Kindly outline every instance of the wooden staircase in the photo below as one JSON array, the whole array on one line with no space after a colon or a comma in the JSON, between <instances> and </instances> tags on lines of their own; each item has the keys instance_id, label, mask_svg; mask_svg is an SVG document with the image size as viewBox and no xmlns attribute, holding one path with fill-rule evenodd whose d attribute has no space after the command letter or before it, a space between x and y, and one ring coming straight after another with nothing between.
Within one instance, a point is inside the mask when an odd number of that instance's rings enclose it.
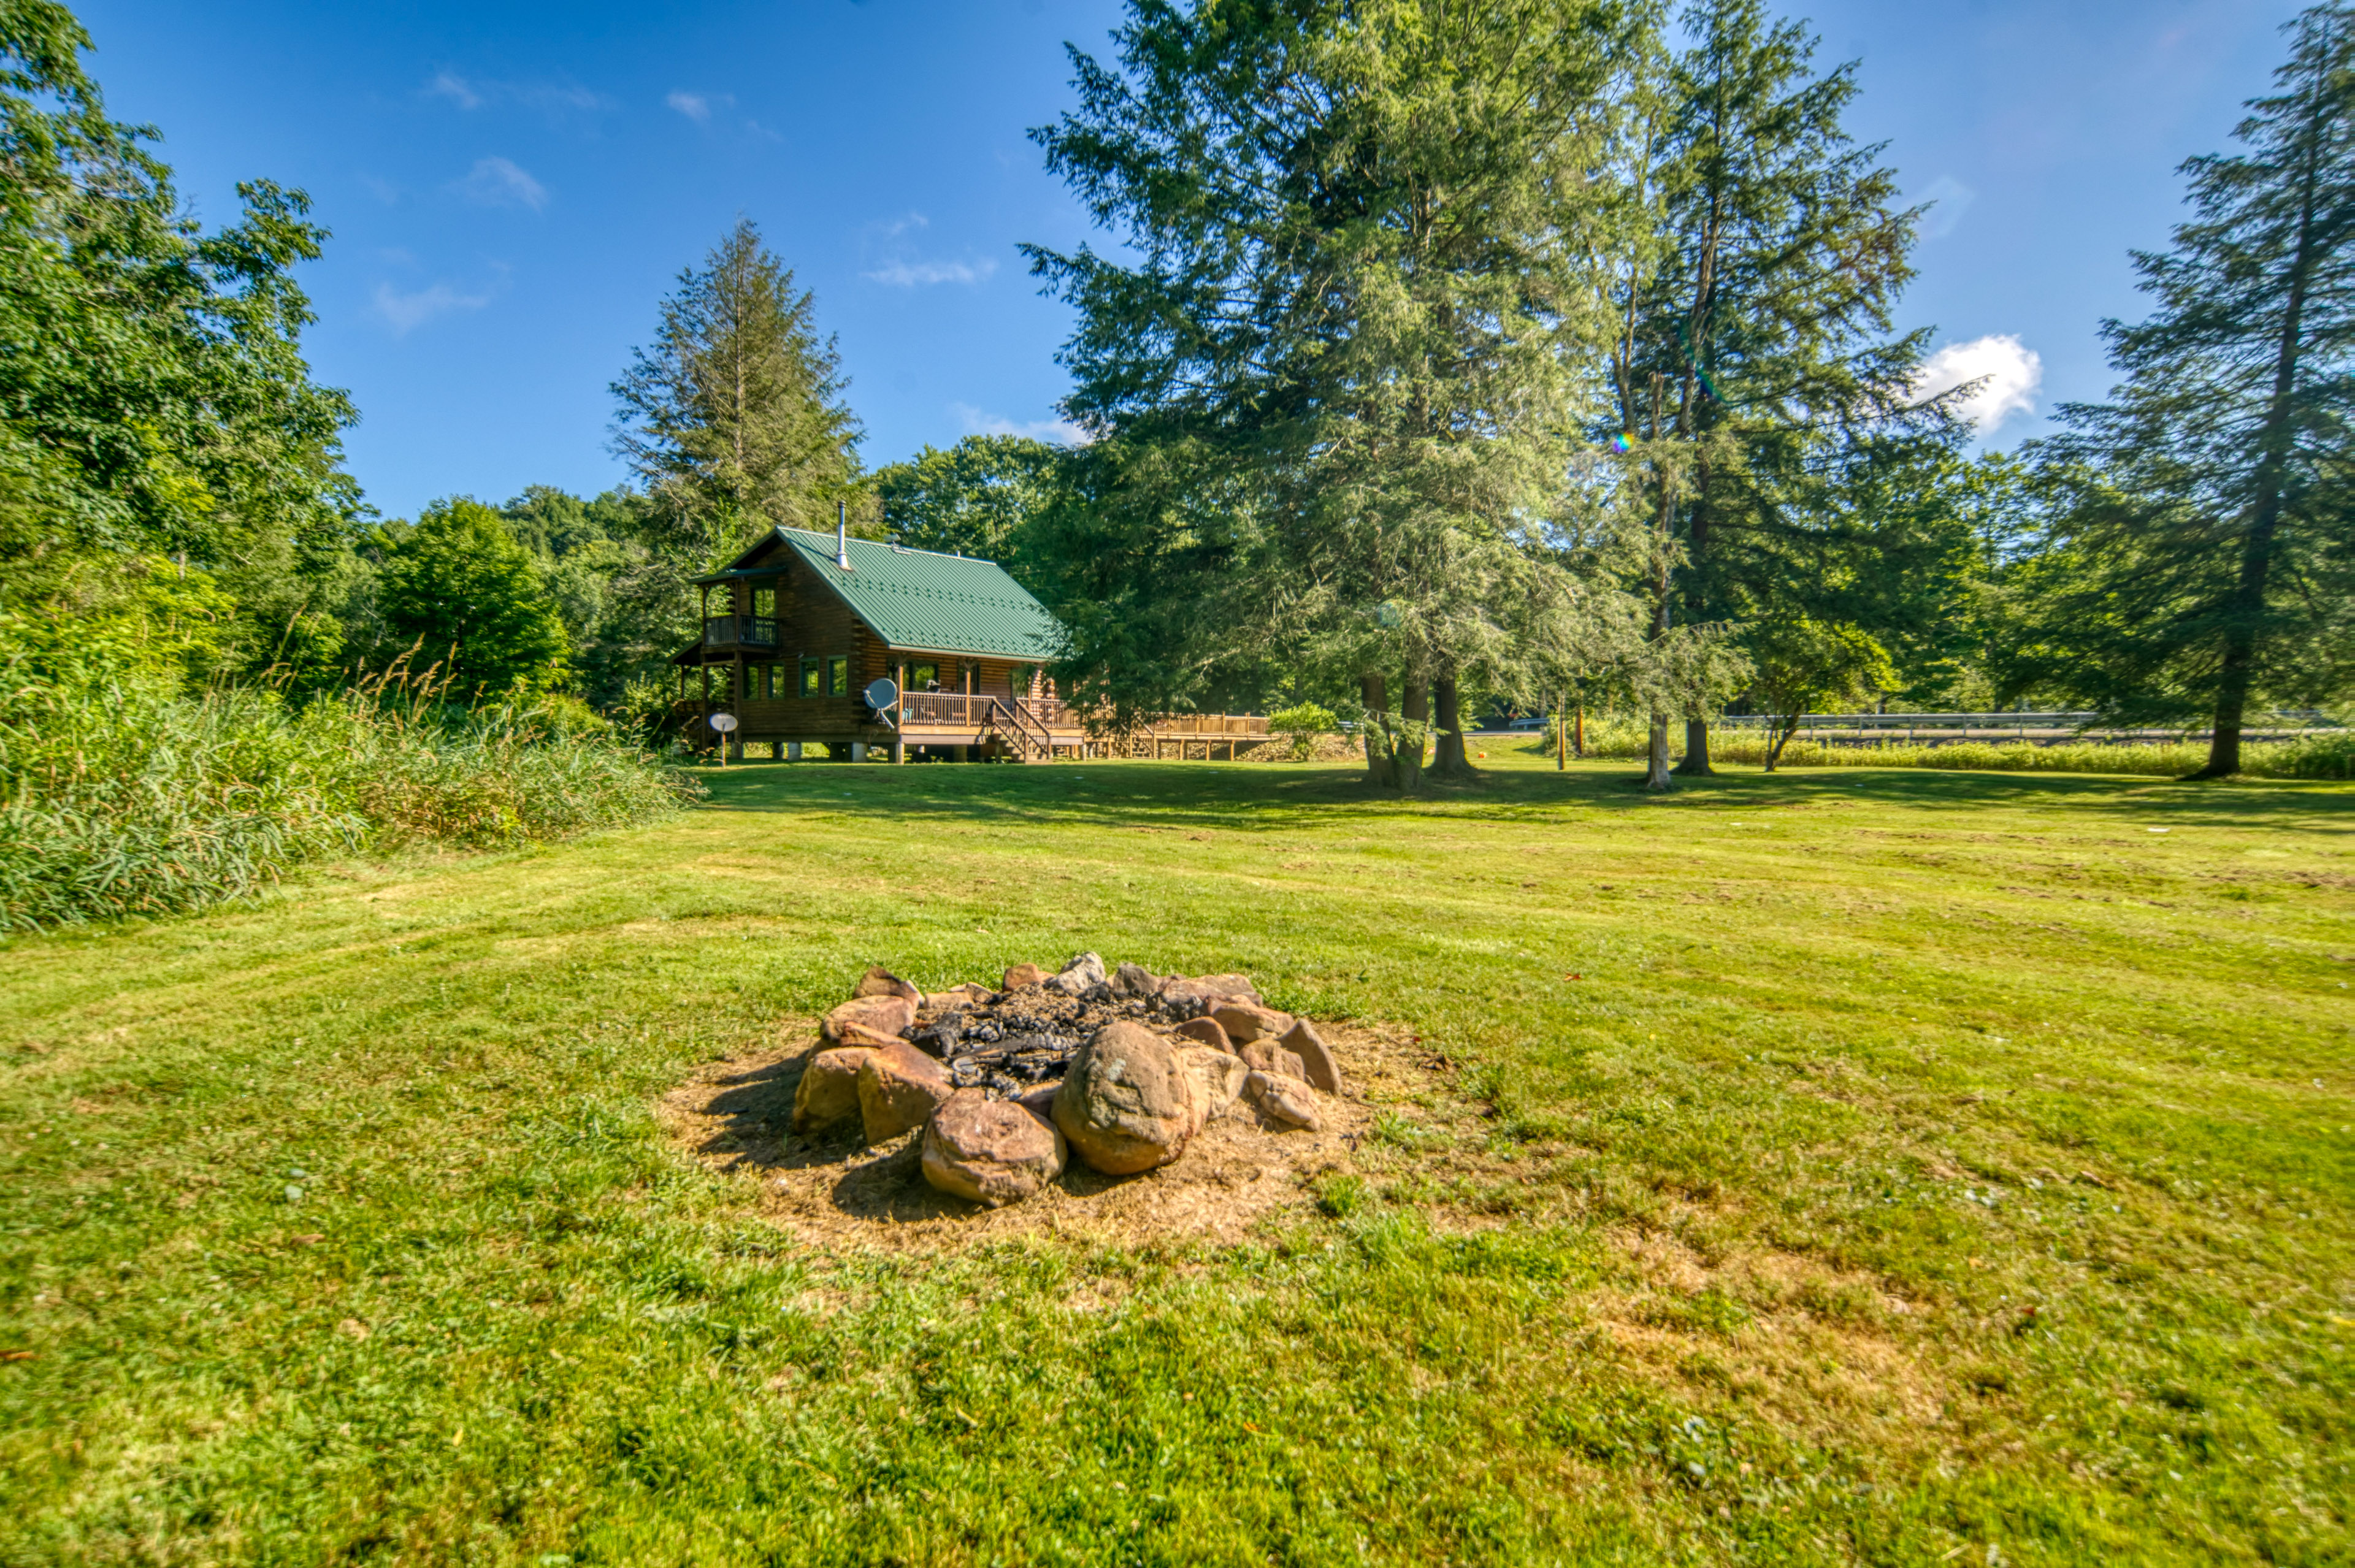
<instances>
[{"instance_id":1,"label":"wooden staircase","mask_svg":"<svg viewBox=\"0 0 2355 1568\"><path fill-rule=\"evenodd\" d=\"M1052 761L1054 739L1045 724L1024 705L992 698L988 703L983 730L1013 751L1020 762L1027 763Z\"/></svg>"}]
</instances>

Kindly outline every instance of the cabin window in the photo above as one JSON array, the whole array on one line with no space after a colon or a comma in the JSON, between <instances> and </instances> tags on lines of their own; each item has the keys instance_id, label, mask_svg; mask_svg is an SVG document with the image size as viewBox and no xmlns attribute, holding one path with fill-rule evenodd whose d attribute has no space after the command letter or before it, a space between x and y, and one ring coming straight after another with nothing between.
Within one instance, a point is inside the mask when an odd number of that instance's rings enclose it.
<instances>
[{"instance_id":1,"label":"cabin window","mask_svg":"<svg viewBox=\"0 0 2355 1568\"><path fill-rule=\"evenodd\" d=\"M907 667L907 689L919 693L938 688L940 670L937 662L910 664Z\"/></svg>"},{"instance_id":2,"label":"cabin window","mask_svg":"<svg viewBox=\"0 0 2355 1568\"><path fill-rule=\"evenodd\" d=\"M826 695L834 697L847 697L849 693L849 661L847 657L834 657L826 660Z\"/></svg>"},{"instance_id":3,"label":"cabin window","mask_svg":"<svg viewBox=\"0 0 2355 1568\"><path fill-rule=\"evenodd\" d=\"M776 612L776 591L773 586L756 586L751 591L751 613L757 618L774 618Z\"/></svg>"},{"instance_id":4,"label":"cabin window","mask_svg":"<svg viewBox=\"0 0 2355 1568\"><path fill-rule=\"evenodd\" d=\"M799 695L804 698L817 698L824 695L825 661L814 658L803 658L799 666Z\"/></svg>"}]
</instances>

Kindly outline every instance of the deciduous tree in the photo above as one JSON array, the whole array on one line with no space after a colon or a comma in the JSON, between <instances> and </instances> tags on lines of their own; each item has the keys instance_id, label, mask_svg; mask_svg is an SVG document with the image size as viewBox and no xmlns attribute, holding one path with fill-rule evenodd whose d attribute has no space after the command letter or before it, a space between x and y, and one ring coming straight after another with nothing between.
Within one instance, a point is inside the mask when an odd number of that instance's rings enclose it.
<instances>
[{"instance_id":1,"label":"deciduous tree","mask_svg":"<svg viewBox=\"0 0 2355 1568\"><path fill-rule=\"evenodd\" d=\"M380 531L376 544L383 558L378 607L391 636L417 646L416 667L438 667L461 699L517 688L546 688L563 682L569 648L561 618L530 557L495 510L468 497L438 501L412 525L392 525Z\"/></svg>"}]
</instances>

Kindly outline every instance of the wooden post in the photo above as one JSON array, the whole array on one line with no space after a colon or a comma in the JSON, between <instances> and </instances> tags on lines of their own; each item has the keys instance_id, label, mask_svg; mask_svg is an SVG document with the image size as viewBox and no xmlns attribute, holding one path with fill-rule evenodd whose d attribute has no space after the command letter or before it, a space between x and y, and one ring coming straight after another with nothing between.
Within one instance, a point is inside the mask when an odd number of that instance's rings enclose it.
<instances>
[{"instance_id":1,"label":"wooden post","mask_svg":"<svg viewBox=\"0 0 2355 1568\"><path fill-rule=\"evenodd\" d=\"M1566 693L1558 706L1555 713L1557 734L1557 771L1565 771L1569 739L1569 728L1561 723L1562 717L1561 708L1569 706Z\"/></svg>"},{"instance_id":2,"label":"wooden post","mask_svg":"<svg viewBox=\"0 0 2355 1568\"><path fill-rule=\"evenodd\" d=\"M1576 753L1582 761L1583 755L1583 709L1582 700L1576 708L1576 727L1575 737Z\"/></svg>"}]
</instances>

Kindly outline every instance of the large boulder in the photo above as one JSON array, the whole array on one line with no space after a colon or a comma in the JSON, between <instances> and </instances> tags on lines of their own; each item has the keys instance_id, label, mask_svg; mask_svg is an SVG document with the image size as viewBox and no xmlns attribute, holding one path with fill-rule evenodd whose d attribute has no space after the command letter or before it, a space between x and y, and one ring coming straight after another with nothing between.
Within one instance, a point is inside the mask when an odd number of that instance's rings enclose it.
<instances>
[{"instance_id":1,"label":"large boulder","mask_svg":"<svg viewBox=\"0 0 2355 1568\"><path fill-rule=\"evenodd\" d=\"M995 1207L1027 1199L1062 1173L1068 1148L1062 1133L1017 1101L991 1100L984 1091L970 1088L952 1094L932 1115L922 1139L921 1164L926 1181L942 1191Z\"/></svg>"},{"instance_id":2,"label":"large boulder","mask_svg":"<svg viewBox=\"0 0 2355 1568\"><path fill-rule=\"evenodd\" d=\"M861 1112L858 1083L860 1069L870 1051L863 1049L820 1049L810 1054L796 1091L792 1124L796 1134L812 1135L861 1121Z\"/></svg>"},{"instance_id":3,"label":"large boulder","mask_svg":"<svg viewBox=\"0 0 2355 1568\"><path fill-rule=\"evenodd\" d=\"M869 1144L884 1142L924 1125L937 1106L954 1092L947 1072L938 1061L905 1041L893 1040L890 1045L869 1051L858 1069L858 1090L865 1135Z\"/></svg>"},{"instance_id":4,"label":"large boulder","mask_svg":"<svg viewBox=\"0 0 2355 1568\"><path fill-rule=\"evenodd\" d=\"M1175 1034L1219 1051L1231 1053L1232 1044L1223 1028L1212 1018L1204 1017L1188 1019L1175 1026Z\"/></svg>"},{"instance_id":5,"label":"large boulder","mask_svg":"<svg viewBox=\"0 0 2355 1568\"><path fill-rule=\"evenodd\" d=\"M1224 1001L1241 1000L1257 1003L1260 996L1244 976L1238 975L1222 975L1197 977L1174 976L1163 983L1157 995L1168 1008L1182 1015L1208 1014Z\"/></svg>"},{"instance_id":6,"label":"large boulder","mask_svg":"<svg viewBox=\"0 0 2355 1568\"><path fill-rule=\"evenodd\" d=\"M1297 1019L1277 1040L1278 1045L1297 1056L1303 1062L1308 1083L1317 1090L1329 1094L1341 1093L1341 1081L1337 1060L1308 1019Z\"/></svg>"},{"instance_id":7,"label":"large boulder","mask_svg":"<svg viewBox=\"0 0 2355 1568\"><path fill-rule=\"evenodd\" d=\"M1004 971L1002 990L1009 992L1042 983L1047 977L1046 972L1035 964L1023 963L1009 966Z\"/></svg>"},{"instance_id":8,"label":"large boulder","mask_svg":"<svg viewBox=\"0 0 2355 1568\"><path fill-rule=\"evenodd\" d=\"M854 991L854 997L883 996L901 997L921 1008L923 1003L923 994L911 983L879 966L873 966L865 972Z\"/></svg>"},{"instance_id":9,"label":"large boulder","mask_svg":"<svg viewBox=\"0 0 2355 1568\"><path fill-rule=\"evenodd\" d=\"M1205 1045L1180 1043L1176 1052L1181 1065L1193 1079L1195 1090L1195 1131L1199 1133L1202 1125L1234 1104L1251 1070L1245 1061L1228 1052Z\"/></svg>"},{"instance_id":10,"label":"large boulder","mask_svg":"<svg viewBox=\"0 0 2355 1568\"><path fill-rule=\"evenodd\" d=\"M1218 995L1235 997L1255 1003L1263 1000L1261 994L1246 976L1235 973L1227 973L1195 977L1191 984L1202 987Z\"/></svg>"},{"instance_id":11,"label":"large boulder","mask_svg":"<svg viewBox=\"0 0 2355 1568\"><path fill-rule=\"evenodd\" d=\"M1083 996L1094 988L1107 985L1106 972L1102 958L1092 951L1073 956L1059 973L1047 980L1046 984L1075 997Z\"/></svg>"},{"instance_id":12,"label":"large boulder","mask_svg":"<svg viewBox=\"0 0 2355 1568\"><path fill-rule=\"evenodd\" d=\"M1158 994L1164 979L1133 962L1119 965L1110 982L1114 994L1118 997L1148 1000Z\"/></svg>"},{"instance_id":13,"label":"large boulder","mask_svg":"<svg viewBox=\"0 0 2355 1568\"><path fill-rule=\"evenodd\" d=\"M1243 1094L1273 1120L1314 1132L1321 1129L1321 1116L1313 1093L1305 1083L1294 1079L1254 1071L1247 1074Z\"/></svg>"},{"instance_id":14,"label":"large boulder","mask_svg":"<svg viewBox=\"0 0 2355 1568\"><path fill-rule=\"evenodd\" d=\"M916 1004L903 996L886 995L858 997L828 1011L821 1024L821 1038L827 1046L853 1043L849 1032L855 1029L865 1036L888 1040L896 1039L914 1023Z\"/></svg>"},{"instance_id":15,"label":"large boulder","mask_svg":"<svg viewBox=\"0 0 2355 1568\"><path fill-rule=\"evenodd\" d=\"M1123 1176L1156 1168L1178 1158L1199 1121L1193 1077L1179 1061L1171 1041L1137 1024L1124 1021L1108 1024L1073 1053L1053 1107L1053 1116L1077 1158L1103 1174Z\"/></svg>"},{"instance_id":16,"label":"large boulder","mask_svg":"<svg viewBox=\"0 0 2355 1568\"><path fill-rule=\"evenodd\" d=\"M1239 1048L1240 1059L1249 1069L1302 1083L1308 1082L1305 1062L1299 1056L1268 1040L1257 1040Z\"/></svg>"},{"instance_id":17,"label":"large boulder","mask_svg":"<svg viewBox=\"0 0 2355 1568\"><path fill-rule=\"evenodd\" d=\"M1231 1041L1240 1046L1263 1038L1275 1039L1290 1029L1294 1022L1291 1016L1250 1001L1230 997L1212 1008L1210 1015L1225 1030Z\"/></svg>"}]
</instances>

